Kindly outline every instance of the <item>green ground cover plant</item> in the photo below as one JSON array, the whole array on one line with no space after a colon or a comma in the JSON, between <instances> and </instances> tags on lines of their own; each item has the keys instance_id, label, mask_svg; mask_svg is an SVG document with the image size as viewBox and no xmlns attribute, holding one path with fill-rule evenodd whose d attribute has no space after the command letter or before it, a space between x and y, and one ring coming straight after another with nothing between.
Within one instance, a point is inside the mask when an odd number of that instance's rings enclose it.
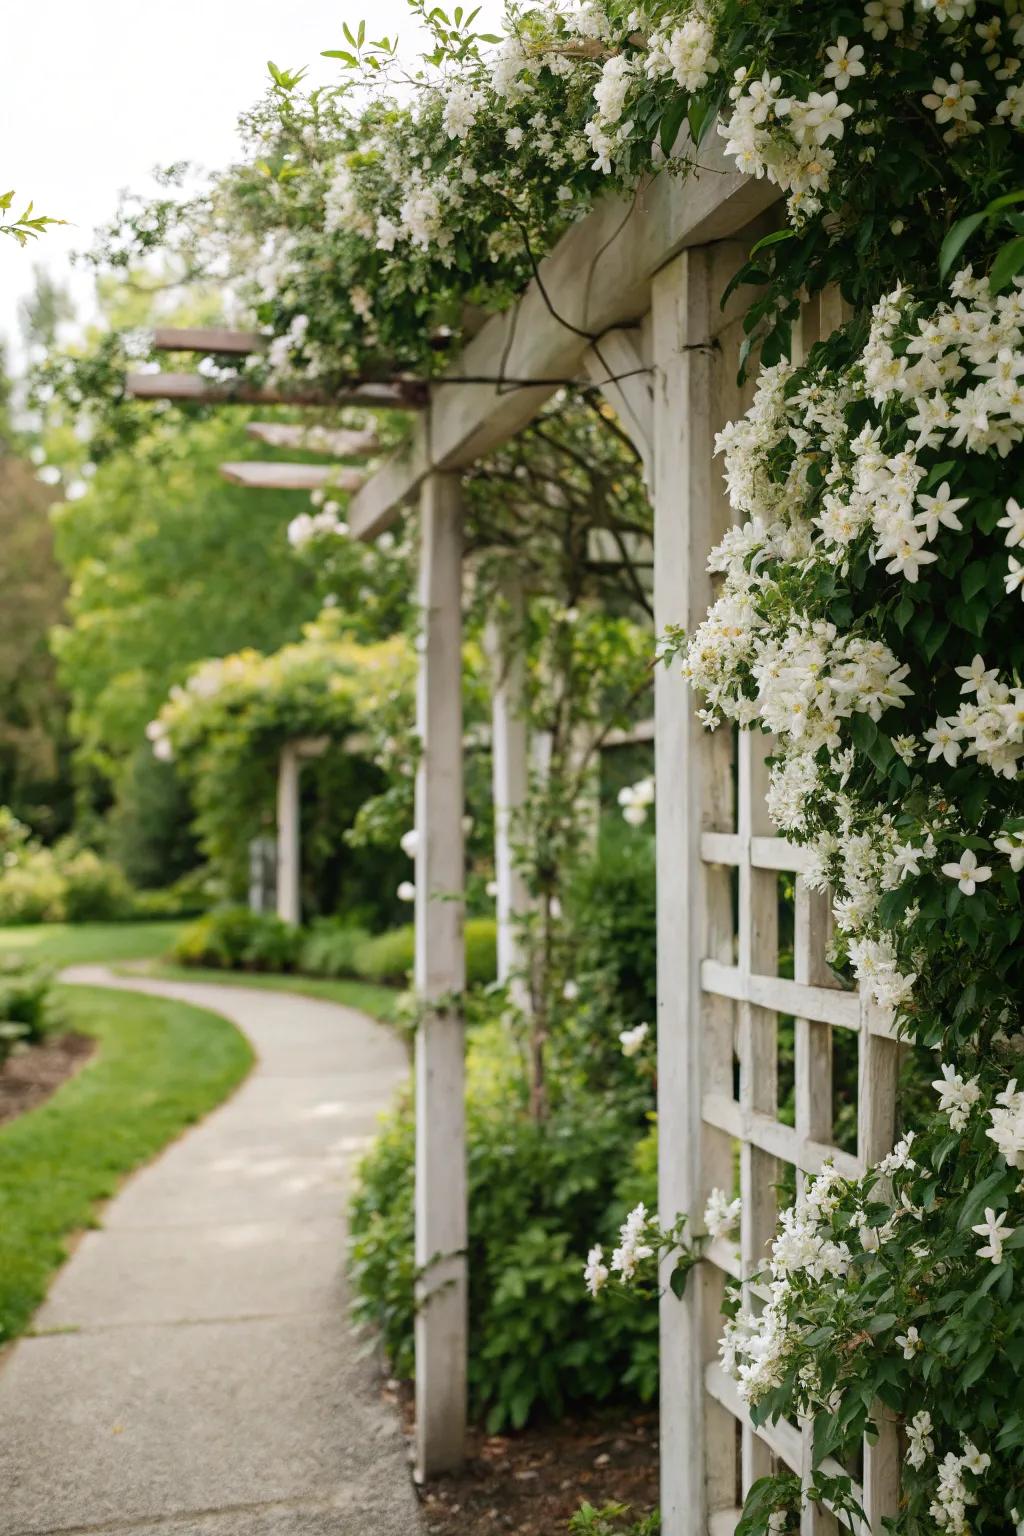
<instances>
[{"instance_id":1,"label":"green ground cover plant","mask_svg":"<svg viewBox=\"0 0 1024 1536\"><path fill-rule=\"evenodd\" d=\"M166 1143L221 1102L246 1075L254 1056L242 1034L223 1017L179 1002L88 988L60 988L67 1025L96 1039L97 1051L87 1065L42 1105L0 1128L0 1344L23 1331L45 1294L51 1274L65 1258L67 1237L95 1222L97 1203L114 1194L122 1178L161 1150Z\"/></svg>"}]
</instances>

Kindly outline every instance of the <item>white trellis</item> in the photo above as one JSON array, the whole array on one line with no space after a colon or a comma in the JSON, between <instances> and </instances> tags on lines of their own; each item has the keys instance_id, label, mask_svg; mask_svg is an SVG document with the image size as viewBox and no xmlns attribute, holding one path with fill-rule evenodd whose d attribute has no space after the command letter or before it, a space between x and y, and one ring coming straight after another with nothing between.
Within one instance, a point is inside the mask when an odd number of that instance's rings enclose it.
<instances>
[{"instance_id":1,"label":"white trellis","mask_svg":"<svg viewBox=\"0 0 1024 1536\"><path fill-rule=\"evenodd\" d=\"M734 1383L717 1364L720 1295L727 1275L747 1281L762 1260L776 1217L774 1186L783 1164L813 1174L830 1155L842 1172L856 1172L892 1145L898 1048L884 1016L838 985L825 964L829 903L802 888L799 851L772 833L764 800L766 742L704 731L679 672L659 668L655 693L655 767L657 779L660 1211L698 1216L712 1187L730 1188L738 1148L743 1211L740 1249L717 1240L680 1301L667 1292L662 1311L662 1507L665 1536L730 1531L747 1487L774 1464L808 1476L811 1450L806 1429L790 1422L754 1429ZM455 706L441 707L442 676L456 690L451 647L458 628L454 544L444 557L451 613L439 613L438 519L454 519L456 473L527 425L562 378L575 375L603 389L641 452L654 507L655 627L697 624L713 597L705 559L731 517L713 458L714 434L747 403L735 382L741 334L738 298L722 312L718 297L765 224L775 189L740 177L713 145L688 181L657 178L630 205L609 198L565 236L514 309L489 321L470 341L456 371L494 384L434 386L409 452L383 466L354 499L348 516L354 533L372 539L418 491L422 500L426 640L420 694L428 700L418 828L456 846L462 794L454 768L461 726ZM424 1472L451 1465L461 1453L465 1356L464 1169L461 1039L450 1018L442 1030L433 1018L420 1036L418 1121L417 1258L443 1255L447 1286L423 1285L417 1318L418 1462ZM454 862L443 881L418 869L417 931L433 957L427 1000L461 984L462 959L449 910L458 884ZM836 1030L854 1035L860 1053L856 1157L833 1147L832 1050ZM865 1447L859 1478L871 1532L896 1508L896 1429L883 1423L878 1444ZM777 1032L780 1015L795 1019L795 1126L783 1124L778 1113ZM784 871L796 875L794 976L778 975L778 880ZM813 305L804 326L808 341L836 318L824 303ZM805 1536L825 1536L833 1516L813 1508L804 1517ZM515 389L500 384L502 374L537 383Z\"/></svg>"}]
</instances>

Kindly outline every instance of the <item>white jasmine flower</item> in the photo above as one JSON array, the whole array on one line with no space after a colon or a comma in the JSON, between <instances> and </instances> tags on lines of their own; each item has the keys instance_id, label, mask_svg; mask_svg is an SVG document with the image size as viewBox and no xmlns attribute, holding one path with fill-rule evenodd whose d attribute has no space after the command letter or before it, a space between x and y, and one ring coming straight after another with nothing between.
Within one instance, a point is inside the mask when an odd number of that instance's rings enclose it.
<instances>
[{"instance_id":1,"label":"white jasmine flower","mask_svg":"<svg viewBox=\"0 0 1024 1536\"><path fill-rule=\"evenodd\" d=\"M982 1223L972 1226L972 1231L987 1240L985 1244L977 1250L977 1257L990 1259L993 1264L1002 1263L1004 1242L1016 1231L1006 1225L1006 1212L1001 1213L997 1216L993 1208L985 1208L985 1219Z\"/></svg>"},{"instance_id":2,"label":"white jasmine flower","mask_svg":"<svg viewBox=\"0 0 1024 1536\"><path fill-rule=\"evenodd\" d=\"M575 1001L579 995L579 989L578 985L574 980L570 979L565 982L562 991L563 1000L570 1002Z\"/></svg>"},{"instance_id":3,"label":"white jasmine flower","mask_svg":"<svg viewBox=\"0 0 1024 1536\"><path fill-rule=\"evenodd\" d=\"M947 1115L952 1130L963 1131L966 1127L970 1111L981 1096L977 1078L964 1079L951 1064L944 1063L940 1065L941 1078L932 1082L931 1086L940 1095L939 1112Z\"/></svg>"},{"instance_id":4,"label":"white jasmine flower","mask_svg":"<svg viewBox=\"0 0 1024 1536\"><path fill-rule=\"evenodd\" d=\"M923 1343L915 1326L910 1326L905 1334L896 1336L894 1341L897 1346L902 1349L904 1360L912 1360L923 1348Z\"/></svg>"},{"instance_id":5,"label":"white jasmine flower","mask_svg":"<svg viewBox=\"0 0 1024 1536\"><path fill-rule=\"evenodd\" d=\"M400 839L400 849L411 859L415 858L419 849L420 839L418 830L414 828L406 832Z\"/></svg>"},{"instance_id":6,"label":"white jasmine flower","mask_svg":"<svg viewBox=\"0 0 1024 1536\"><path fill-rule=\"evenodd\" d=\"M741 1202L739 1198L730 1201L723 1190L716 1188L709 1194L704 1213L704 1224L707 1235L714 1239L728 1235L735 1227L739 1219L741 1210Z\"/></svg>"},{"instance_id":7,"label":"white jasmine flower","mask_svg":"<svg viewBox=\"0 0 1024 1536\"><path fill-rule=\"evenodd\" d=\"M997 526L1006 529L1005 542L1007 546L1012 547L1024 545L1024 508L1013 498L1009 498L1006 504L1006 515L998 522Z\"/></svg>"},{"instance_id":8,"label":"white jasmine flower","mask_svg":"<svg viewBox=\"0 0 1024 1536\"><path fill-rule=\"evenodd\" d=\"M636 1055L640 1050L649 1032L649 1026L645 1021L634 1027L620 1032L618 1037L620 1042L623 1056L630 1057Z\"/></svg>"},{"instance_id":9,"label":"white jasmine flower","mask_svg":"<svg viewBox=\"0 0 1024 1536\"><path fill-rule=\"evenodd\" d=\"M592 1296L596 1297L607 1282L609 1275L609 1270L603 1262L603 1248L599 1245L595 1245L589 1251L586 1265L583 1272L587 1288Z\"/></svg>"},{"instance_id":10,"label":"white jasmine flower","mask_svg":"<svg viewBox=\"0 0 1024 1536\"><path fill-rule=\"evenodd\" d=\"M1012 556L1008 556L1008 562L1009 570L1004 579L1004 584L1007 595L1011 594L1015 591L1020 591L1023 600L1024 598L1024 563L1018 561Z\"/></svg>"},{"instance_id":11,"label":"white jasmine flower","mask_svg":"<svg viewBox=\"0 0 1024 1536\"><path fill-rule=\"evenodd\" d=\"M994 845L998 850L1008 855L1012 872L1019 873L1024 867L1024 833L1020 832L1002 834L994 840Z\"/></svg>"},{"instance_id":12,"label":"white jasmine flower","mask_svg":"<svg viewBox=\"0 0 1024 1536\"><path fill-rule=\"evenodd\" d=\"M414 883L410 881L404 881L399 884L396 892L398 899L409 904L415 900L416 892L416 888Z\"/></svg>"},{"instance_id":13,"label":"white jasmine flower","mask_svg":"<svg viewBox=\"0 0 1024 1536\"><path fill-rule=\"evenodd\" d=\"M829 61L824 70L825 78L833 81L836 90L843 90L848 86L852 78L864 75L866 71L863 63L864 49L862 45L850 46L848 38L840 36L835 45L827 47L825 51Z\"/></svg>"},{"instance_id":14,"label":"white jasmine flower","mask_svg":"<svg viewBox=\"0 0 1024 1536\"><path fill-rule=\"evenodd\" d=\"M958 862L948 863L942 866L942 873L948 877L957 880L960 891L967 895L973 895L978 884L990 880L993 870L988 866L978 865L977 856L973 849L968 848L963 851Z\"/></svg>"}]
</instances>

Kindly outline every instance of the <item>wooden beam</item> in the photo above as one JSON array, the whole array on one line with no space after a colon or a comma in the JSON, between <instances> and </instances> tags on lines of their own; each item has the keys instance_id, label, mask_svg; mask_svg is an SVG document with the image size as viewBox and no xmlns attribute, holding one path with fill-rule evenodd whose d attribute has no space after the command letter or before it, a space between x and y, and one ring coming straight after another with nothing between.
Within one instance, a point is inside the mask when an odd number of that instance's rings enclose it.
<instances>
[{"instance_id":1,"label":"wooden beam","mask_svg":"<svg viewBox=\"0 0 1024 1536\"><path fill-rule=\"evenodd\" d=\"M415 1320L416 1477L421 1480L461 1465L465 1448L468 1337L464 1029L458 998L465 986L461 606L462 520L460 485L454 476L431 475L423 484L421 517L420 596L422 624L416 721L422 748L416 778L415 983L422 1011L416 1035Z\"/></svg>"},{"instance_id":2,"label":"wooden beam","mask_svg":"<svg viewBox=\"0 0 1024 1536\"><path fill-rule=\"evenodd\" d=\"M498 983L509 984L511 1000L525 1011L530 1001L522 926L532 903L525 876L514 855L515 820L526 804L529 785L529 757L524 652L525 600L521 575L512 572L503 579L501 590L503 613L491 619L485 630L485 645L492 668L492 725L491 740L494 817Z\"/></svg>"},{"instance_id":3,"label":"wooden beam","mask_svg":"<svg viewBox=\"0 0 1024 1536\"><path fill-rule=\"evenodd\" d=\"M662 172L630 198L603 198L586 218L568 232L539 268L542 285L532 281L515 307L490 319L448 372L431 385L429 409L417 424L411 447L386 465L364 486L349 511L355 535L370 539L389 525L432 467L447 470L464 467L526 426L562 381L583 377L582 356L592 342L614 328L635 324L649 310L651 278L682 250L736 235L780 198L778 187L739 174L716 137L700 149L695 168L686 178ZM474 377L495 382L461 383Z\"/></svg>"},{"instance_id":4,"label":"wooden beam","mask_svg":"<svg viewBox=\"0 0 1024 1536\"><path fill-rule=\"evenodd\" d=\"M320 489L334 489L347 493L358 491L367 478L361 471L346 467L257 461L222 463L219 467L222 477L231 483L253 489L314 491Z\"/></svg>"},{"instance_id":5,"label":"wooden beam","mask_svg":"<svg viewBox=\"0 0 1024 1536\"><path fill-rule=\"evenodd\" d=\"M733 1098L733 1004L701 989L702 961L708 958L732 963L734 943L730 870L701 861L702 833L734 830L730 736L703 730L679 666L655 669L655 767L658 790L656 842L658 1046L659 1208L699 1221L711 1188L733 1188L733 1141L703 1116L702 1094ZM713 454L714 432L743 409L735 387L735 295L728 315L721 315L718 298L746 248L747 244L684 252L657 274L652 287L654 366L654 608L656 633L678 623L693 631L713 599L712 579L706 569L707 553L729 526L730 512ZM701 1265L678 1302L666 1282L661 1307L661 1507L666 1536L708 1530L710 1520L736 1503L736 1438L733 1417L704 1392L704 1368L717 1357L722 1279L709 1265Z\"/></svg>"},{"instance_id":6,"label":"wooden beam","mask_svg":"<svg viewBox=\"0 0 1024 1536\"><path fill-rule=\"evenodd\" d=\"M641 457L646 485L651 488L653 474L653 396L652 371L645 363L637 333L624 329L609 332L583 354L583 367L588 377L614 410Z\"/></svg>"},{"instance_id":7,"label":"wooden beam","mask_svg":"<svg viewBox=\"0 0 1024 1536\"><path fill-rule=\"evenodd\" d=\"M217 354L246 355L253 352L265 350L268 339L258 332L219 328L194 328L156 327L152 334L152 344L155 350L184 351Z\"/></svg>"},{"instance_id":8,"label":"wooden beam","mask_svg":"<svg viewBox=\"0 0 1024 1536\"><path fill-rule=\"evenodd\" d=\"M130 398L186 402L299 406L352 405L397 409L416 409L425 401L424 386L417 381L386 383L355 381L330 393L315 385L262 386L243 380L225 382L210 380L196 373L169 373L158 372L130 374L125 379L125 392Z\"/></svg>"},{"instance_id":9,"label":"wooden beam","mask_svg":"<svg viewBox=\"0 0 1024 1536\"><path fill-rule=\"evenodd\" d=\"M361 430L334 428L297 423L251 422L246 424L246 434L268 447L334 455L339 458L358 457L375 453L380 447L378 435L372 427Z\"/></svg>"},{"instance_id":10,"label":"wooden beam","mask_svg":"<svg viewBox=\"0 0 1024 1536\"><path fill-rule=\"evenodd\" d=\"M300 825L300 758L293 744L287 744L282 749L279 761L277 800L277 917L290 925L298 925L301 919L300 877L301 872Z\"/></svg>"}]
</instances>

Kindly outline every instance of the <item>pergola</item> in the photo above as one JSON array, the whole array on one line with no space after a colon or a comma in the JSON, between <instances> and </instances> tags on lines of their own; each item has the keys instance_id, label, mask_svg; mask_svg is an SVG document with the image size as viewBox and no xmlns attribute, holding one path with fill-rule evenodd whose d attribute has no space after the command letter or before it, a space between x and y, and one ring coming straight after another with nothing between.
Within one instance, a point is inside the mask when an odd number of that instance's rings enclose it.
<instances>
[{"instance_id":1,"label":"pergola","mask_svg":"<svg viewBox=\"0 0 1024 1536\"><path fill-rule=\"evenodd\" d=\"M777 187L739 175L713 139L685 179L661 174L628 199L610 196L565 235L513 308L486 321L445 379L354 384L328 401L316 390L223 385L192 375L139 375L128 382L137 397L403 407L416 412L411 442L356 491L347 514L352 535L373 540L414 500L419 502L422 623L417 713L421 750L416 787L416 987L427 1008L416 1039L416 1472L421 1479L457 1465L464 1455L468 1321L463 1023L456 1003L465 981L463 936L462 471L529 425L550 395L570 379L598 389L611 404L641 455L654 513L655 630L698 624L714 595L705 560L732 518L714 458L714 435L747 404L738 379L742 300L718 301L754 240L775 226ZM742 1199L740 1244L716 1239L679 1300L666 1286L661 1305L662 1518L666 1536L732 1532L749 1485L779 1462L807 1481L812 1463L809 1427L794 1422L754 1427L734 1381L718 1364L719 1305L726 1276L740 1278L749 1307L761 1304L754 1281L776 1222L776 1187L784 1164L811 1175L830 1157L842 1173L856 1173L889 1150L893 1137L898 1046L885 1015L836 982L825 961L830 903L802 886L802 852L774 834L765 805L767 743L760 735L704 732L679 671L659 667L656 677L659 1209L668 1221L682 1211L697 1223L712 1187L731 1189L737 1149ZM503 975L514 969L515 918L527 899L510 856L506 829L526 791L529 744L518 698L522 676L494 633L493 766ZM832 1145L832 1032L854 1031L860 1052L856 1156ZM884 1420L878 1441L864 1446L860 1495L872 1533L897 1506L898 1448L895 1427ZM777 1027L780 1014L796 1020L796 1124L780 1122L777 1099ZM783 872L797 876L794 980L778 975L778 879ZM839 304L826 293L806 305L798 345L808 345L840 319ZM242 340L217 348L200 332L191 342L198 350L243 352L263 343L249 333L217 333ZM803 1515L804 1536L828 1536L835 1517L811 1503ZM250 430L264 442L299 447L298 431L266 423ZM189 346L176 331L163 345Z\"/></svg>"},{"instance_id":2,"label":"pergola","mask_svg":"<svg viewBox=\"0 0 1024 1536\"><path fill-rule=\"evenodd\" d=\"M415 498L421 529L420 593L424 627L418 705L422 754L417 785L416 983L423 1001L438 1003L417 1032L416 1258L419 1292L416 1327L417 1472L421 1478L455 1465L462 1457L466 1409L467 1285L462 1023L450 1004L464 984L461 907L451 896L462 891L461 472L528 424L567 377L600 389L641 453L654 511L655 629L700 622L713 596L705 558L731 520L714 457L714 434L747 405L736 379L743 334L739 299L720 307L720 294L759 236L774 227L776 188L736 173L714 141L685 180L662 174L627 200L609 197L564 236L512 310L493 317L475 334L451 373L433 381L410 448L384 465L353 498L348 519L354 535L372 540ZM666 1287L661 1306L662 1515L666 1536L733 1530L745 1492L776 1461L808 1480L812 1458L808 1426L787 1422L755 1428L734 1382L718 1364L719 1302L727 1274L743 1280L749 1306L760 1304L751 1276L760 1268L776 1219L776 1187L784 1162L811 1175L830 1157L842 1172L858 1172L892 1146L898 1048L886 1019L856 994L840 989L825 962L830 905L797 882L794 981L778 976L778 882L780 871L799 875L802 852L775 835L766 812L765 738L704 732L679 671L659 668L655 688L658 919L659 1207L666 1220L683 1211L697 1222L712 1187L731 1189L738 1146L743 1209L739 1249L719 1238L679 1301ZM860 1051L857 1155L832 1146L832 1030L855 1031ZM884 1424L878 1443L865 1445L860 1493L872 1532L896 1509L898 1451L894 1426ZM512 813L523 792L526 747L520 732L504 740L495 720L495 792L502 817ZM777 1100L777 1022L783 1013L796 1019L796 1126L779 1123ZM807 305L801 329L807 345L839 322L839 305L827 294ZM811 1504L803 1518L807 1536L823 1536L835 1517ZM732 887L737 880L739 918L734 930Z\"/></svg>"}]
</instances>

